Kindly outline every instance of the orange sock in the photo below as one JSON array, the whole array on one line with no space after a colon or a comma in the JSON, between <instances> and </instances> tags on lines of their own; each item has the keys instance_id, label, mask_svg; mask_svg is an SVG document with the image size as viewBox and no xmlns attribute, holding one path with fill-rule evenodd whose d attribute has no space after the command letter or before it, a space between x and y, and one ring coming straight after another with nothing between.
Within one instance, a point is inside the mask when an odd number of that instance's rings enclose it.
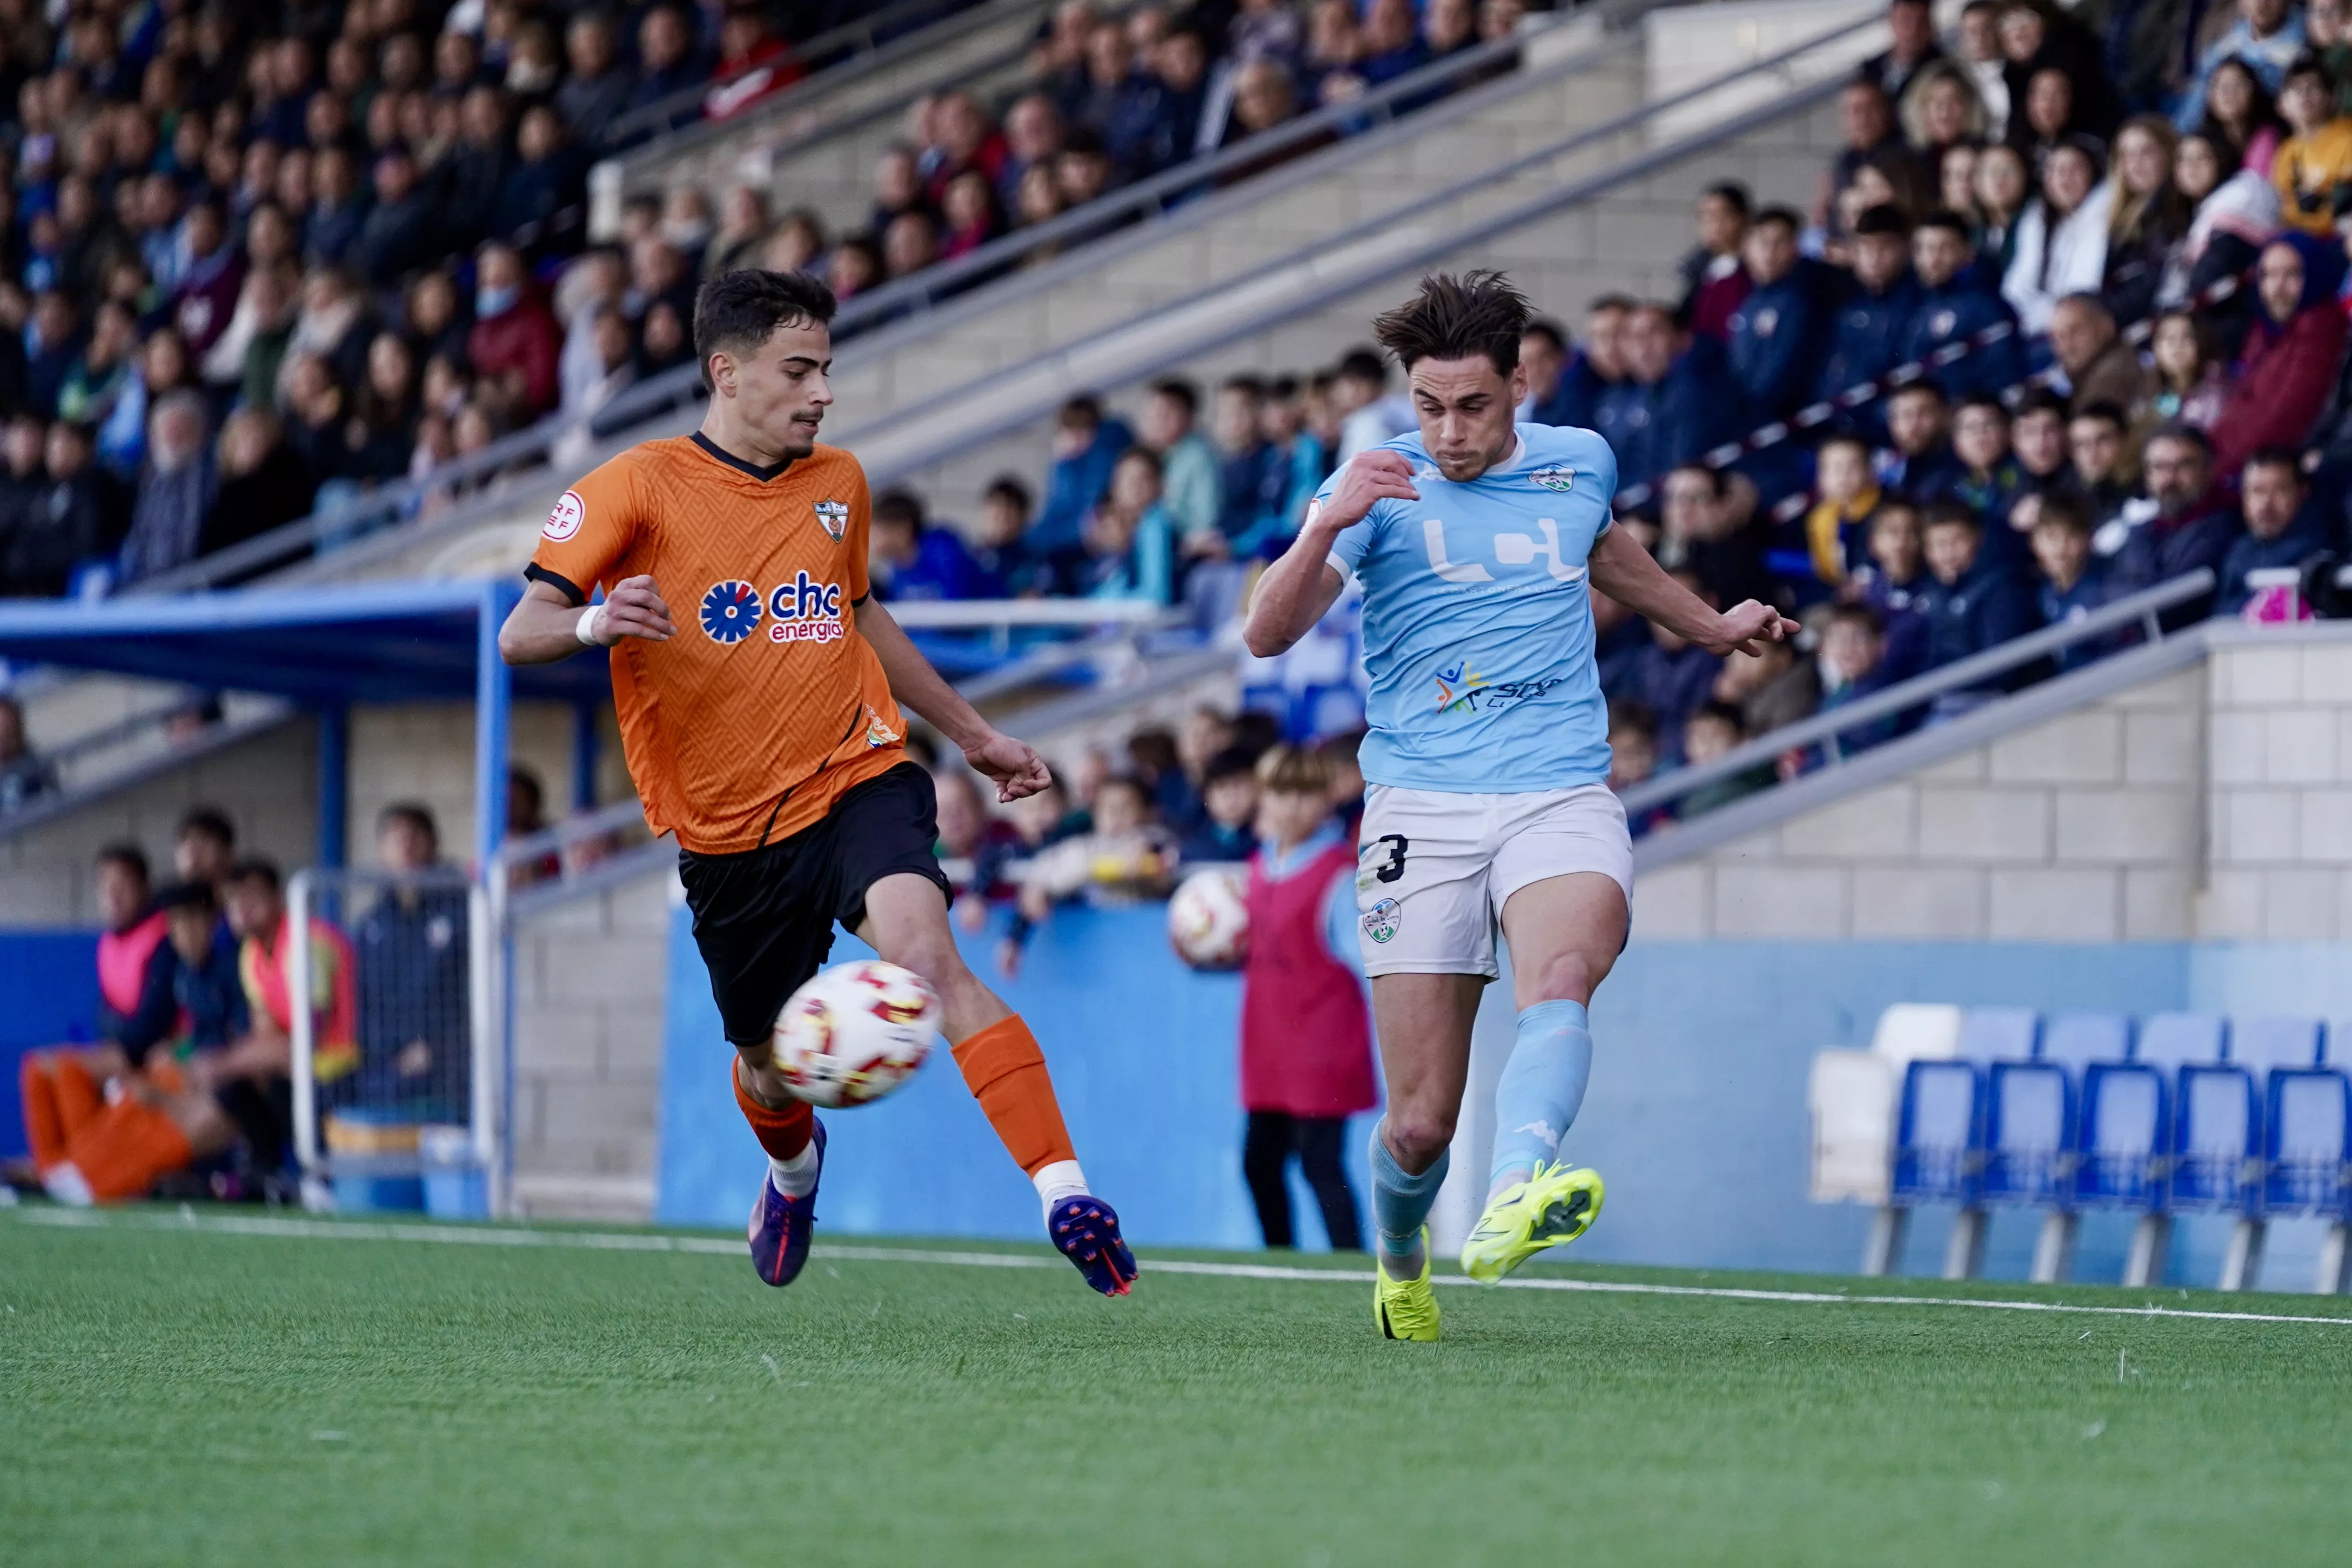
<instances>
[{"instance_id":1,"label":"orange sock","mask_svg":"<svg viewBox=\"0 0 2352 1568\"><path fill-rule=\"evenodd\" d=\"M1015 1014L978 1031L953 1047L953 1055L970 1089L1015 1162L1033 1177L1045 1166L1076 1159L1042 1051L1028 1026Z\"/></svg>"},{"instance_id":2,"label":"orange sock","mask_svg":"<svg viewBox=\"0 0 2352 1568\"><path fill-rule=\"evenodd\" d=\"M159 1177L187 1165L194 1156L187 1137L167 1113L146 1106L134 1098L126 1098L110 1106L73 1139L68 1150L68 1161L80 1173L96 1201L120 1201L142 1196Z\"/></svg>"},{"instance_id":3,"label":"orange sock","mask_svg":"<svg viewBox=\"0 0 2352 1568\"><path fill-rule=\"evenodd\" d=\"M738 1104L764 1151L773 1159L789 1160L801 1153L810 1142L814 1125L810 1105L795 1100L785 1110L772 1110L751 1098L745 1089L740 1073L730 1066L730 1078Z\"/></svg>"},{"instance_id":4,"label":"orange sock","mask_svg":"<svg viewBox=\"0 0 2352 1568\"><path fill-rule=\"evenodd\" d=\"M30 1155L37 1171L44 1173L65 1160L68 1135L62 1123L49 1058L30 1052L20 1060L20 1099Z\"/></svg>"}]
</instances>

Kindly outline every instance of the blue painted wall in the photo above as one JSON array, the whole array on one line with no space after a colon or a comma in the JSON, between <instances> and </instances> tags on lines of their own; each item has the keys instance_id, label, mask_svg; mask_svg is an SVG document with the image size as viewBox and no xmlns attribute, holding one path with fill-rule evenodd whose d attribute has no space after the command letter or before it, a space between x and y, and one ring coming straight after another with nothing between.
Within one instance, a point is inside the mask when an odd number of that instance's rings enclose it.
<instances>
[{"instance_id":1,"label":"blue painted wall","mask_svg":"<svg viewBox=\"0 0 2352 1568\"><path fill-rule=\"evenodd\" d=\"M89 1039L98 1004L95 931L10 931L0 933L0 1158L26 1152L17 1064L26 1051L71 1040Z\"/></svg>"},{"instance_id":2,"label":"blue painted wall","mask_svg":"<svg viewBox=\"0 0 2352 1568\"><path fill-rule=\"evenodd\" d=\"M1808 1201L1805 1081L1816 1050L1864 1046L1883 1008L1903 1000L2148 1013L2182 1008L2352 1018L2352 952L2323 945L1654 942L1629 951L1596 1001L1592 1087L1568 1147L1609 1180L1606 1215L1578 1248L1590 1260L1849 1272L1862 1255L1866 1211ZM1059 913L1041 933L1022 979L1003 988L1045 1041L1081 1154L1098 1188L1120 1205L1138 1240L1163 1245L1254 1246L1257 1236L1237 1166L1239 1125L1233 1047L1238 982L1187 973L1167 951L1160 910ZM1026 1237L1037 1228L1035 1204L945 1060L891 1101L838 1116L821 1214L830 1228ZM665 1221L733 1225L750 1210L762 1159L731 1103L715 1010L683 919L675 931L659 1203ZM2130 1219L2093 1215L2080 1237L2078 1279L2118 1277ZM2174 1270L2181 1283L2212 1280L2227 1222L2192 1219L2177 1235ZM1987 1256L1990 1275L2022 1278L2039 1215L2022 1211L1995 1216ZM2276 1226L2265 1279L2304 1289L2316 1241L2315 1226ZM1488 1083L1510 1041L1508 1005L1492 993L1479 1026L1474 1084ZM1915 1225L1906 1271L1936 1272L1949 1216L1925 1212Z\"/></svg>"}]
</instances>

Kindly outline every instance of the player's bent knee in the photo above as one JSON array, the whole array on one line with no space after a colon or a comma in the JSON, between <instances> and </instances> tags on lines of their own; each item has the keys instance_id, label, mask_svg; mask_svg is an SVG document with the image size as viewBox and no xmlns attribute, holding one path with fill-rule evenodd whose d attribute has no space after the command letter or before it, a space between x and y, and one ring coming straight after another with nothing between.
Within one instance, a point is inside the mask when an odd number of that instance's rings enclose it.
<instances>
[{"instance_id":1,"label":"player's bent knee","mask_svg":"<svg viewBox=\"0 0 2352 1568\"><path fill-rule=\"evenodd\" d=\"M1522 1008L1540 1002L1560 1000L1588 1003L1601 978L1594 966L1582 953L1570 952L1553 955L1540 965L1528 984L1520 987L1519 1004Z\"/></svg>"},{"instance_id":2,"label":"player's bent knee","mask_svg":"<svg viewBox=\"0 0 2352 1568\"><path fill-rule=\"evenodd\" d=\"M1417 1174L1433 1163L1450 1146L1454 1131L1454 1119L1433 1113L1402 1111L1392 1108L1384 1121L1384 1135L1392 1153L1408 1173Z\"/></svg>"}]
</instances>

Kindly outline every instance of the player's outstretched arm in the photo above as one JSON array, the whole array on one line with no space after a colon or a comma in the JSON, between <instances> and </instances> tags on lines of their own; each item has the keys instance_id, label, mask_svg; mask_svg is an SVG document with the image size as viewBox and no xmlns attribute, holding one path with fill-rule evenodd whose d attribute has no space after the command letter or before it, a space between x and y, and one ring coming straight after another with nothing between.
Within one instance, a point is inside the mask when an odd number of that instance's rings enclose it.
<instances>
[{"instance_id":1,"label":"player's outstretched arm","mask_svg":"<svg viewBox=\"0 0 2352 1568\"><path fill-rule=\"evenodd\" d=\"M855 608L858 632L874 649L898 703L927 721L961 749L969 765L996 783L1001 804L1038 793L1051 782L1045 763L1033 748L991 726L929 663L880 602L869 597Z\"/></svg>"},{"instance_id":2,"label":"player's outstretched arm","mask_svg":"<svg viewBox=\"0 0 2352 1568\"><path fill-rule=\"evenodd\" d=\"M584 646L610 647L626 636L656 642L668 640L676 630L651 575L639 575L616 584L604 604L575 607L553 584L532 581L499 631L499 652L509 666L554 662L576 653Z\"/></svg>"},{"instance_id":3,"label":"player's outstretched arm","mask_svg":"<svg viewBox=\"0 0 2352 1568\"><path fill-rule=\"evenodd\" d=\"M1596 540L1588 557L1591 584L1635 614L1721 657L1735 650L1754 653L1762 642L1782 640L1800 630L1799 624L1780 615L1775 607L1750 599L1719 613L1674 580L1625 529L1612 526Z\"/></svg>"},{"instance_id":4,"label":"player's outstretched arm","mask_svg":"<svg viewBox=\"0 0 2352 1568\"><path fill-rule=\"evenodd\" d=\"M1418 500L1411 480L1412 464L1401 452L1378 449L1359 454L1349 463L1328 500L1311 503L1300 532L1289 549L1259 577L1245 619L1244 641L1253 654L1265 658L1285 652L1318 622L1341 592L1346 579L1328 561L1335 540L1346 529L1364 518L1381 499Z\"/></svg>"}]
</instances>

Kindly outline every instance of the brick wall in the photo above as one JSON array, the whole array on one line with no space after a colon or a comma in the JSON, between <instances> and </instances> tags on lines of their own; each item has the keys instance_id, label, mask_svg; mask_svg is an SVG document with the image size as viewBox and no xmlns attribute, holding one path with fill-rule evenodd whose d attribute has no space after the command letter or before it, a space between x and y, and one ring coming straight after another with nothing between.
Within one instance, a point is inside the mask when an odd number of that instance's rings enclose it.
<instances>
[{"instance_id":1,"label":"brick wall","mask_svg":"<svg viewBox=\"0 0 2352 1568\"><path fill-rule=\"evenodd\" d=\"M2203 679L2210 715L2211 785L2207 827L2211 847L2209 881L2197 901L2197 935L2214 939L2343 940L2352 936L2352 641L2332 627L2219 632Z\"/></svg>"}]
</instances>

